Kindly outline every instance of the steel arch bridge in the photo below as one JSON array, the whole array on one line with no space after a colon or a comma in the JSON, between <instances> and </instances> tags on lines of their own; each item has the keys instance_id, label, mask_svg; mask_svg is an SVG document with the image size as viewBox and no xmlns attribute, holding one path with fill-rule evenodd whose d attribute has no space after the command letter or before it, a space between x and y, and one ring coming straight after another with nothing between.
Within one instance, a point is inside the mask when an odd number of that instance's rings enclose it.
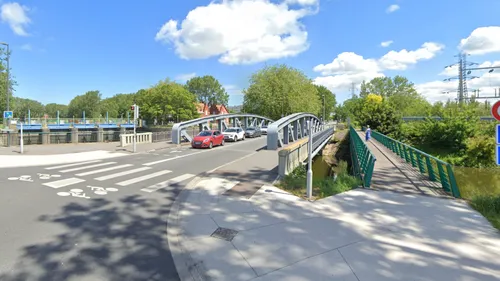
<instances>
[{"instance_id":1,"label":"steel arch bridge","mask_svg":"<svg viewBox=\"0 0 500 281\"><path fill-rule=\"evenodd\" d=\"M275 150L297 140L318 132L324 129L324 126L319 118L313 114L307 113L295 113L284 117L274 122L268 127L267 136L267 150ZM311 131L310 133L307 127L307 121L311 121Z\"/></svg>"},{"instance_id":2,"label":"steel arch bridge","mask_svg":"<svg viewBox=\"0 0 500 281\"><path fill-rule=\"evenodd\" d=\"M192 141L192 136L189 135L186 130L187 128L195 126L199 126L200 131L203 130L210 130L210 122L217 121L218 129L222 131L229 127L228 123L232 123L232 127L237 127L246 128L250 126L262 127L264 125L273 122L273 120L266 117L261 116L253 114L240 113L238 114L229 114L213 115L209 116L186 121L174 124L172 128L172 142L176 144L180 144L183 138L187 139L188 141Z\"/></svg>"}]
</instances>

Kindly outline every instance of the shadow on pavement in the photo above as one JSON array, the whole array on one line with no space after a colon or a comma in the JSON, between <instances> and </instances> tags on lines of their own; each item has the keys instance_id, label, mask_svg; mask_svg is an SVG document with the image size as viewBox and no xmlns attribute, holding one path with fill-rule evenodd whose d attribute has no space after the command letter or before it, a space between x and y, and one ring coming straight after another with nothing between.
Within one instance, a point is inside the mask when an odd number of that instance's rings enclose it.
<instances>
[{"instance_id":1,"label":"shadow on pavement","mask_svg":"<svg viewBox=\"0 0 500 281\"><path fill-rule=\"evenodd\" d=\"M58 213L51 215L41 215L38 220L46 224L58 224L61 230L57 236L49 237L46 243L40 243L27 246L21 251L14 267L10 272L0 275L0 281L23 281L32 280L49 281L88 280L111 280L115 281L132 280L179 280L166 240L166 222L170 207L178 192L163 192L163 197L148 198L147 196L133 195L127 196L111 201L104 199L94 199L69 203L63 206Z\"/></svg>"},{"instance_id":2,"label":"shadow on pavement","mask_svg":"<svg viewBox=\"0 0 500 281\"><path fill-rule=\"evenodd\" d=\"M259 170L245 175L222 173L218 182L215 178L201 180L181 206L179 217L182 222L175 231L184 233L183 243L198 267L206 270L205 274L217 280L250 280L260 281L282 280L293 277L302 280L359 280L363 281L390 280L497 280L500 273L500 262L497 258L500 253L500 236L487 221L463 202L415 194L359 189L311 203L297 198L273 187L265 186L248 199L246 195L237 197L223 196L232 185L227 181L238 181L242 177L260 178ZM218 228L224 228L237 235L228 241L210 236Z\"/></svg>"}]
</instances>

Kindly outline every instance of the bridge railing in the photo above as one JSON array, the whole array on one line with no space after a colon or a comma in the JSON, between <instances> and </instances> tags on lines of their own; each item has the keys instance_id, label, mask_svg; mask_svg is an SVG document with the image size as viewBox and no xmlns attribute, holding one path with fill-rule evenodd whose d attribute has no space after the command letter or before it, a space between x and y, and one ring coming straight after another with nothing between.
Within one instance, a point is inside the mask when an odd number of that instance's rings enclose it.
<instances>
[{"instance_id":1,"label":"bridge railing","mask_svg":"<svg viewBox=\"0 0 500 281\"><path fill-rule=\"evenodd\" d=\"M440 182L441 186L446 193L451 193L456 198L460 198L460 193L453 170L452 165L422 151L377 132L373 131L372 134L373 138L385 146L411 165L419 170L421 174L427 175L431 181Z\"/></svg>"},{"instance_id":2,"label":"bridge railing","mask_svg":"<svg viewBox=\"0 0 500 281\"><path fill-rule=\"evenodd\" d=\"M369 188L370 186L376 160L376 158L369 149L365 143L360 137L354 128L351 125L349 129L349 133L351 156L352 164L355 176L359 177L362 181L364 187Z\"/></svg>"}]
</instances>

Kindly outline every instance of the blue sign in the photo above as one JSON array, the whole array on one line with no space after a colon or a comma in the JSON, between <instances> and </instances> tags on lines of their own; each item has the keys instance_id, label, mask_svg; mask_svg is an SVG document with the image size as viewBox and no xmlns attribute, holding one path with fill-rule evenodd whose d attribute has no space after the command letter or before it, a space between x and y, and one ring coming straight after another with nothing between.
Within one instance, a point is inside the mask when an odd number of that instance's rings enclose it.
<instances>
[{"instance_id":1,"label":"blue sign","mask_svg":"<svg viewBox=\"0 0 500 281\"><path fill-rule=\"evenodd\" d=\"M500 124L497 124L496 127L496 141L497 145L500 145Z\"/></svg>"},{"instance_id":2,"label":"blue sign","mask_svg":"<svg viewBox=\"0 0 500 281\"><path fill-rule=\"evenodd\" d=\"M13 118L13 111L4 111L3 114L3 118L5 119L9 119Z\"/></svg>"},{"instance_id":3,"label":"blue sign","mask_svg":"<svg viewBox=\"0 0 500 281\"><path fill-rule=\"evenodd\" d=\"M500 145L497 145L496 148L496 161L497 165L499 165L500 167Z\"/></svg>"}]
</instances>

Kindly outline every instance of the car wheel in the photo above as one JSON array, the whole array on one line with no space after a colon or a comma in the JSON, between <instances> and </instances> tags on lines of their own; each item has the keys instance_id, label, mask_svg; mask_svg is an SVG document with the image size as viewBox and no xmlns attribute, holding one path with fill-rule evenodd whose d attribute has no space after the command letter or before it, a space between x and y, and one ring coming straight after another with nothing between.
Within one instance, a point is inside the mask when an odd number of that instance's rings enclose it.
<instances>
[{"instance_id":1,"label":"car wheel","mask_svg":"<svg viewBox=\"0 0 500 281\"><path fill-rule=\"evenodd\" d=\"M235 141L233 142L237 142L237 136L235 136L233 140Z\"/></svg>"},{"instance_id":2,"label":"car wheel","mask_svg":"<svg viewBox=\"0 0 500 281\"><path fill-rule=\"evenodd\" d=\"M221 143L221 146L224 146L225 142L224 138Z\"/></svg>"},{"instance_id":3,"label":"car wheel","mask_svg":"<svg viewBox=\"0 0 500 281\"><path fill-rule=\"evenodd\" d=\"M244 134L242 140L245 140L245 137Z\"/></svg>"}]
</instances>

